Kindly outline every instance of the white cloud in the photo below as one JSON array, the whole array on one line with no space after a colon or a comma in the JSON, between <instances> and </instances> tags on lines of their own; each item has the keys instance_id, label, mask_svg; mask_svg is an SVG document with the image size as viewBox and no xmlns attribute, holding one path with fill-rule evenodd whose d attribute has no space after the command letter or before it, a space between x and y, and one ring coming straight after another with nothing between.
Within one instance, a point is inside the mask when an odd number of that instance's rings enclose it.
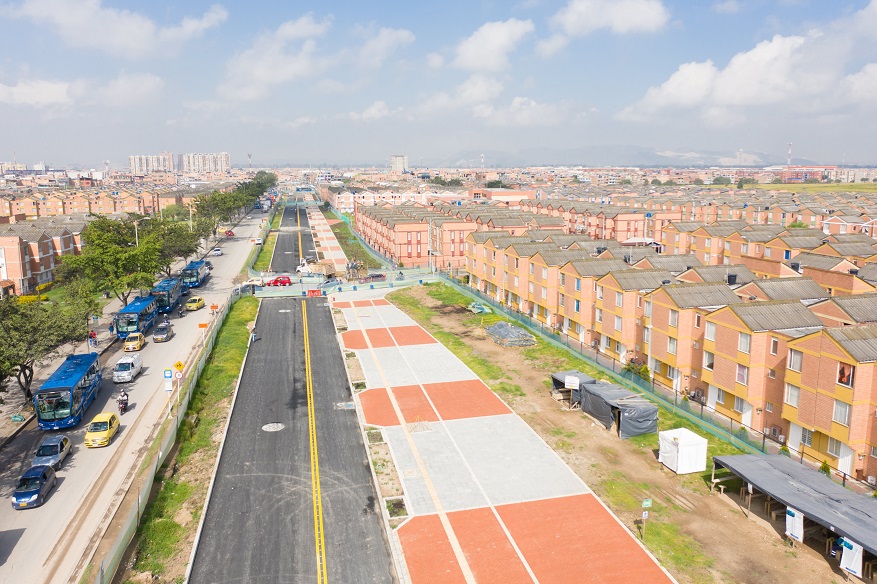
<instances>
[{"instance_id":1,"label":"white cloud","mask_svg":"<svg viewBox=\"0 0 877 584\"><path fill-rule=\"evenodd\" d=\"M444 60L443 56L437 53L429 53L426 57L427 66L436 69L440 68L444 66Z\"/></svg>"},{"instance_id":2,"label":"white cloud","mask_svg":"<svg viewBox=\"0 0 877 584\"><path fill-rule=\"evenodd\" d=\"M478 74L474 74L458 85L453 95L443 92L437 93L418 106L416 110L425 115L431 115L439 111L477 107L489 103L498 97L503 92L503 84L495 78Z\"/></svg>"},{"instance_id":3,"label":"white cloud","mask_svg":"<svg viewBox=\"0 0 877 584\"><path fill-rule=\"evenodd\" d=\"M522 97L515 97L508 106L500 108L486 106L477 109L473 112L475 116L483 119L488 125L503 127L537 127L554 126L575 120L579 117L573 110L570 103L540 103L530 98Z\"/></svg>"},{"instance_id":4,"label":"white cloud","mask_svg":"<svg viewBox=\"0 0 877 584\"><path fill-rule=\"evenodd\" d=\"M78 48L97 49L115 57L128 58L140 58L153 57L157 54L171 54L179 50L180 46L187 41L201 36L206 31L223 23L228 17L227 9L219 5L214 5L198 18L187 17L175 26L161 27L148 17L134 11L103 7L100 0L80 0L73 2L66 0L26 0L11 13L51 28L69 45Z\"/></svg>"},{"instance_id":5,"label":"white cloud","mask_svg":"<svg viewBox=\"0 0 877 584\"><path fill-rule=\"evenodd\" d=\"M538 43L537 50L541 55L548 56L562 49L572 38L589 34L598 30L605 29L617 34L652 32L662 29L669 20L669 12L661 0L570 0L568 4L550 18L551 26L559 32Z\"/></svg>"},{"instance_id":6,"label":"white cloud","mask_svg":"<svg viewBox=\"0 0 877 584\"><path fill-rule=\"evenodd\" d=\"M361 112L351 112L347 115L351 120L372 121L388 117L394 113L387 105L384 101L376 101L363 111Z\"/></svg>"},{"instance_id":7,"label":"white cloud","mask_svg":"<svg viewBox=\"0 0 877 584\"><path fill-rule=\"evenodd\" d=\"M869 63L859 71L844 78L842 85L843 92L851 102L865 104L877 104L877 64L873 63Z\"/></svg>"},{"instance_id":8,"label":"white cloud","mask_svg":"<svg viewBox=\"0 0 877 584\"><path fill-rule=\"evenodd\" d=\"M489 22L483 25L469 37L460 42L456 49L456 55L453 65L459 68L471 71L499 71L509 67L509 55L525 37L532 33L534 29L533 21L512 18L506 21Z\"/></svg>"},{"instance_id":9,"label":"white cloud","mask_svg":"<svg viewBox=\"0 0 877 584\"><path fill-rule=\"evenodd\" d=\"M20 80L14 85L0 84L0 103L17 106L25 106L40 107L69 105L74 102L69 94L69 83L34 79L32 80Z\"/></svg>"},{"instance_id":10,"label":"white cloud","mask_svg":"<svg viewBox=\"0 0 877 584\"><path fill-rule=\"evenodd\" d=\"M378 67L397 49L402 46L412 43L415 39L415 35L408 30L402 29L381 28L375 36L367 41L362 47L359 52L360 61L364 66L371 67Z\"/></svg>"},{"instance_id":11,"label":"white cloud","mask_svg":"<svg viewBox=\"0 0 877 584\"><path fill-rule=\"evenodd\" d=\"M289 129L296 129L308 125L316 124L318 119L311 117L305 116L301 116L294 119L284 123L283 126Z\"/></svg>"},{"instance_id":12,"label":"white cloud","mask_svg":"<svg viewBox=\"0 0 877 584\"><path fill-rule=\"evenodd\" d=\"M712 7L715 12L723 14L734 14L739 12L742 8L738 0L723 0L714 3Z\"/></svg>"},{"instance_id":13,"label":"white cloud","mask_svg":"<svg viewBox=\"0 0 877 584\"><path fill-rule=\"evenodd\" d=\"M153 102L158 98L164 87L164 80L156 75L147 73L139 74L131 74L123 73L103 86L87 82L79 81L72 86L72 93L78 102L118 108L130 107Z\"/></svg>"},{"instance_id":14,"label":"white cloud","mask_svg":"<svg viewBox=\"0 0 877 584\"><path fill-rule=\"evenodd\" d=\"M317 74L327 66L327 60L317 56L315 38L324 34L331 27L328 20L318 22L309 14L298 19L284 23L274 32L264 34L257 38L251 47L233 56L226 64L226 78L218 88L218 92L223 98L236 101L253 101L270 96L272 87ZM295 41L302 42L292 50L288 50L288 45Z\"/></svg>"}]
</instances>

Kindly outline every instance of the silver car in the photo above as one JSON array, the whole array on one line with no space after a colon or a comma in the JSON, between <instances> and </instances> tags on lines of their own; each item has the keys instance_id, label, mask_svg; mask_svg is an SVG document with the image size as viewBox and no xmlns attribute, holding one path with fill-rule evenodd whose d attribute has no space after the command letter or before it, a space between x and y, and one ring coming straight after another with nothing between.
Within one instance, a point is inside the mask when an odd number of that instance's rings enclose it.
<instances>
[{"instance_id":1,"label":"silver car","mask_svg":"<svg viewBox=\"0 0 877 584\"><path fill-rule=\"evenodd\" d=\"M52 434L44 437L37 449L31 466L40 466L45 465L58 469L62 466L63 462L72 449L72 442L66 435L60 434Z\"/></svg>"},{"instance_id":2,"label":"silver car","mask_svg":"<svg viewBox=\"0 0 877 584\"><path fill-rule=\"evenodd\" d=\"M163 323L157 327L153 333L153 342L165 342L170 340L174 336L174 332L173 327L170 323Z\"/></svg>"}]
</instances>

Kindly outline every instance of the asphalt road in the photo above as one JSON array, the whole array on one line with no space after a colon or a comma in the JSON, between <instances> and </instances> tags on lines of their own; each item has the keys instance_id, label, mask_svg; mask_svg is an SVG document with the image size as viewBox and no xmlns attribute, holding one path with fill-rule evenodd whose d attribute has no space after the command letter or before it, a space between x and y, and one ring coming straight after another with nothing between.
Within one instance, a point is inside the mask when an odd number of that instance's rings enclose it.
<instances>
[{"instance_id":1,"label":"asphalt road","mask_svg":"<svg viewBox=\"0 0 877 584\"><path fill-rule=\"evenodd\" d=\"M344 583L393 583L394 573L361 435L355 411L346 407L352 398L329 307L323 298L277 298L263 300L256 325L258 339L250 348L189 581L193 584L214 584L226 582L269 583L308 583L316 581L316 553L310 468L302 305L306 301L310 342L325 535L328 581Z\"/></svg>"},{"instance_id":2,"label":"asphalt road","mask_svg":"<svg viewBox=\"0 0 877 584\"><path fill-rule=\"evenodd\" d=\"M32 424L0 451L0 584L8 582L66 582L82 563L96 533L103 530L137 468L136 462L143 451L154 427L167 413L167 395L164 390L163 369L170 368L177 359L185 359L202 338L197 324L211 320L209 305L226 299L252 246L248 239L256 233L262 217L255 215L235 226L236 237L224 240L218 245L225 251L223 256L209 258L215 267L204 286L192 290L192 294L204 297L209 308L186 314L185 318L171 317L177 335L167 343L153 343L150 330L146 346L140 351L144 362L144 372L124 388L130 395L131 408L121 419L121 431L107 448L87 449L82 445L86 424L99 412L117 410L114 398L118 390L111 380L112 367L121 355L121 342L102 356L103 386L95 401L85 413L85 420L78 427L65 431L74 440L73 452L58 474L58 484L42 507L20 511L12 509L9 499L18 477L29 466L36 445L45 433ZM34 381L35 389L44 380Z\"/></svg>"},{"instance_id":3,"label":"asphalt road","mask_svg":"<svg viewBox=\"0 0 877 584\"><path fill-rule=\"evenodd\" d=\"M286 206L281 222L271 266L273 272L294 274L302 256L315 255L315 248L311 234L306 211L304 207ZM301 233L302 253L299 253L299 233ZM301 228L299 228L299 219L301 223Z\"/></svg>"}]
</instances>

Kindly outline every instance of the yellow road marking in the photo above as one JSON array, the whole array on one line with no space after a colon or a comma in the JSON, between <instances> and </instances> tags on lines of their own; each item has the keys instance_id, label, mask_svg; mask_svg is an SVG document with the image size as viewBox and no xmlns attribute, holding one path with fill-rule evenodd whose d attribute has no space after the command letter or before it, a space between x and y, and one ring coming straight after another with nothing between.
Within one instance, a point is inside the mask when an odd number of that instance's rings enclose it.
<instances>
[{"instance_id":1,"label":"yellow road marking","mask_svg":"<svg viewBox=\"0 0 877 584\"><path fill-rule=\"evenodd\" d=\"M307 313L307 303L302 301L302 310L305 356L305 366L307 397L308 425L310 452L312 492L313 506L315 545L317 569L317 584L327 584L328 580L323 519L319 470L318 449L313 392L313 386Z\"/></svg>"}]
</instances>

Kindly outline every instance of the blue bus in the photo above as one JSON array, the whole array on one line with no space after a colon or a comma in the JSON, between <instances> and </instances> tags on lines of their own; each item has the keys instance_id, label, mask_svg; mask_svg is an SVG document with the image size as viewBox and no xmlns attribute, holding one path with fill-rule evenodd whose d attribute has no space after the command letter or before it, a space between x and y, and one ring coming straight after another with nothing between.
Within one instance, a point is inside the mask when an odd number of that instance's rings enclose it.
<instances>
[{"instance_id":1,"label":"blue bus","mask_svg":"<svg viewBox=\"0 0 877 584\"><path fill-rule=\"evenodd\" d=\"M115 326L118 337L124 340L130 333L139 332L145 333L154 325L157 318L158 310L158 304L157 299L152 296L143 297L137 296L116 314L115 319Z\"/></svg>"},{"instance_id":2,"label":"blue bus","mask_svg":"<svg viewBox=\"0 0 877 584\"><path fill-rule=\"evenodd\" d=\"M160 281L151 291L150 295L156 299L159 313L171 313L179 303L183 291L181 278L171 278Z\"/></svg>"},{"instance_id":3,"label":"blue bus","mask_svg":"<svg viewBox=\"0 0 877 584\"><path fill-rule=\"evenodd\" d=\"M46 380L34 395L34 405L38 421L38 427L43 430L55 430L76 426L100 389L102 382L102 371L98 353L94 352L86 354L76 354L68 356L55 372Z\"/></svg>"},{"instance_id":4,"label":"blue bus","mask_svg":"<svg viewBox=\"0 0 877 584\"><path fill-rule=\"evenodd\" d=\"M209 274L209 270L206 265L204 260L197 260L189 263L182 271L182 283L188 288L199 287L206 279Z\"/></svg>"}]
</instances>

